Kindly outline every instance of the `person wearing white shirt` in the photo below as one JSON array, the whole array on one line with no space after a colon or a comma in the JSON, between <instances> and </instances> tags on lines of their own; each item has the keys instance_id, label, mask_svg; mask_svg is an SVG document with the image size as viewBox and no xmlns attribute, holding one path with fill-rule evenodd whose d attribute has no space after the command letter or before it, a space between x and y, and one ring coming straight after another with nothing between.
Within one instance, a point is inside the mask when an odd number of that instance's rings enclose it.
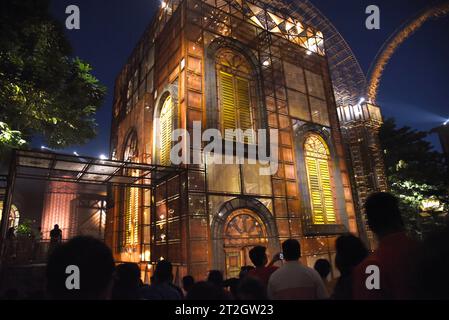
<instances>
[{"instance_id":1,"label":"person wearing white shirt","mask_svg":"<svg viewBox=\"0 0 449 320\"><path fill-rule=\"evenodd\" d=\"M273 273L270 278L268 284L268 298L275 300L309 300L328 299L329 296L325 286L318 272L313 269L303 265L299 260L301 256L301 251L299 242L294 239L288 239L282 243L283 254L285 262L283 266Z\"/></svg>"}]
</instances>

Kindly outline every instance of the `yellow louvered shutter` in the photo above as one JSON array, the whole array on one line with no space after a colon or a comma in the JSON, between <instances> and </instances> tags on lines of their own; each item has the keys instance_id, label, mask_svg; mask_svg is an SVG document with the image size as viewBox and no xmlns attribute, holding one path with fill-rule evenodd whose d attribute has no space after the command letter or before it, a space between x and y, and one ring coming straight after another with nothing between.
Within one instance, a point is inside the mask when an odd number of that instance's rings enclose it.
<instances>
[{"instance_id":1,"label":"yellow louvered shutter","mask_svg":"<svg viewBox=\"0 0 449 320\"><path fill-rule=\"evenodd\" d=\"M138 223L139 201L139 188L126 188L126 206L125 211L126 209L125 216L125 245L134 245L138 244ZM134 172L132 176L135 176Z\"/></svg>"},{"instance_id":2,"label":"yellow louvered shutter","mask_svg":"<svg viewBox=\"0 0 449 320\"><path fill-rule=\"evenodd\" d=\"M327 160L319 159L319 165L321 182L323 201L325 211L326 223L336 223L336 216L335 216L332 190L329 169L329 165Z\"/></svg>"},{"instance_id":3,"label":"yellow louvered shutter","mask_svg":"<svg viewBox=\"0 0 449 320\"><path fill-rule=\"evenodd\" d=\"M172 99L170 95L165 101L163 105L161 110L160 121L161 130L160 135L160 161L162 165L170 165L171 138L173 121L173 114Z\"/></svg>"},{"instance_id":4,"label":"yellow louvered shutter","mask_svg":"<svg viewBox=\"0 0 449 320\"><path fill-rule=\"evenodd\" d=\"M308 174L309 190L310 194L313 217L313 224L325 224L325 215L320 185L319 169L317 165L317 160L312 158L306 158L307 176Z\"/></svg>"},{"instance_id":5,"label":"yellow louvered shutter","mask_svg":"<svg viewBox=\"0 0 449 320\"><path fill-rule=\"evenodd\" d=\"M220 71L220 84L222 116L223 131L225 132L225 139L230 140L234 140L234 138L228 134L227 135L225 130L236 130L236 111L235 106L234 83L232 75L222 71Z\"/></svg>"},{"instance_id":6,"label":"yellow louvered shutter","mask_svg":"<svg viewBox=\"0 0 449 320\"><path fill-rule=\"evenodd\" d=\"M244 131L252 129L251 104L250 103L250 85L248 80L238 77L236 79L237 86L238 110L239 128ZM252 137L245 137L245 143L253 143Z\"/></svg>"},{"instance_id":7,"label":"yellow louvered shutter","mask_svg":"<svg viewBox=\"0 0 449 320\"><path fill-rule=\"evenodd\" d=\"M132 215L131 194L131 188L126 188L126 201L125 206L126 204L125 213L125 245L129 245L131 244L132 230L131 223L132 225Z\"/></svg>"},{"instance_id":8,"label":"yellow louvered shutter","mask_svg":"<svg viewBox=\"0 0 449 320\"><path fill-rule=\"evenodd\" d=\"M337 223L336 215L334 205L334 201L330 171L328 158L329 154L327 147L321 139L318 136L312 135L306 140L305 147L305 158L309 188L311 203L314 224L332 224Z\"/></svg>"}]
</instances>

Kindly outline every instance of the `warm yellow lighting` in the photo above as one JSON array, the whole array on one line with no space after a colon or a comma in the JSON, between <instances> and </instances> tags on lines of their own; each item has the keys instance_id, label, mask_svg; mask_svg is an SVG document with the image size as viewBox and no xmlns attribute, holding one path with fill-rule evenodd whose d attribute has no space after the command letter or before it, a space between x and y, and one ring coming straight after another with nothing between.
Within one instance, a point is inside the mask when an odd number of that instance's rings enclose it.
<instances>
[{"instance_id":1,"label":"warm yellow lighting","mask_svg":"<svg viewBox=\"0 0 449 320\"><path fill-rule=\"evenodd\" d=\"M138 188L127 188L126 193L126 201L125 224L125 245L138 245L138 224L139 196L139 192Z\"/></svg>"},{"instance_id":2,"label":"warm yellow lighting","mask_svg":"<svg viewBox=\"0 0 449 320\"><path fill-rule=\"evenodd\" d=\"M168 96L164 102L161 110L160 119L160 126L161 130L160 135L160 163L163 165L170 165L171 138L173 122L173 104L171 96Z\"/></svg>"},{"instance_id":3,"label":"warm yellow lighting","mask_svg":"<svg viewBox=\"0 0 449 320\"><path fill-rule=\"evenodd\" d=\"M337 222L334 207L334 201L332 189L329 162L329 151L324 141L317 135L310 135L304 144L305 158L312 211L314 225L315 224L332 224Z\"/></svg>"},{"instance_id":4,"label":"warm yellow lighting","mask_svg":"<svg viewBox=\"0 0 449 320\"><path fill-rule=\"evenodd\" d=\"M183 58L180 63L180 65L181 71L185 69L185 59Z\"/></svg>"},{"instance_id":5,"label":"warm yellow lighting","mask_svg":"<svg viewBox=\"0 0 449 320\"><path fill-rule=\"evenodd\" d=\"M305 48L320 55L325 55L323 33L312 28L304 26L301 22L290 17L286 18L281 17L269 11L266 11L266 18L263 19L261 13L265 10L260 7L248 2L247 4L249 9L247 13L248 18L256 25L270 32L283 37L288 40Z\"/></svg>"},{"instance_id":6,"label":"warm yellow lighting","mask_svg":"<svg viewBox=\"0 0 449 320\"><path fill-rule=\"evenodd\" d=\"M250 92L250 78L251 68L247 61L241 55L229 50L225 50L219 54L217 60L219 70L219 94L221 105L221 114L222 118L221 122L223 131L224 131L226 140L236 140L233 136L226 136L226 130L234 130L238 128L244 131L253 129L252 108L252 104ZM253 137L249 136L245 136L245 142L249 143L253 143Z\"/></svg>"},{"instance_id":7,"label":"warm yellow lighting","mask_svg":"<svg viewBox=\"0 0 449 320\"><path fill-rule=\"evenodd\" d=\"M440 201L434 197L430 197L430 198L422 200L421 203L421 210L425 212L434 211L438 211L442 209L442 206Z\"/></svg>"},{"instance_id":8,"label":"warm yellow lighting","mask_svg":"<svg viewBox=\"0 0 449 320\"><path fill-rule=\"evenodd\" d=\"M151 255L150 251L149 250L145 250L144 254L143 255L143 259L141 260L146 261L150 261Z\"/></svg>"}]
</instances>

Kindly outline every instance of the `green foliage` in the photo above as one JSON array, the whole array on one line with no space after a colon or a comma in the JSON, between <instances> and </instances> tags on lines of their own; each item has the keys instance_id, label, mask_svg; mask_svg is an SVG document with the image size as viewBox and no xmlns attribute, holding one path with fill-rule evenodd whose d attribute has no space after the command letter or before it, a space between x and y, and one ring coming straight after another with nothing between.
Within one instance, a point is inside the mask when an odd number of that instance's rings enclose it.
<instances>
[{"instance_id":1,"label":"green foliage","mask_svg":"<svg viewBox=\"0 0 449 320\"><path fill-rule=\"evenodd\" d=\"M26 141L22 139L22 137L21 132L15 130L11 130L7 124L5 123L0 121L0 146L14 147L18 147L23 145L27 142Z\"/></svg>"},{"instance_id":2,"label":"green foliage","mask_svg":"<svg viewBox=\"0 0 449 320\"><path fill-rule=\"evenodd\" d=\"M0 121L6 125L6 129L0 128L7 138L0 140L0 146L11 147L22 145L21 139L29 140L33 135L41 135L51 148L62 148L72 144L82 144L96 136L96 125L94 117L104 98L106 90L91 73L92 69L89 65L78 58L71 58L71 48L64 35L63 27L48 14L49 1L17 0L3 0L0 16ZM14 136L8 140L10 133Z\"/></svg>"},{"instance_id":3,"label":"green foliage","mask_svg":"<svg viewBox=\"0 0 449 320\"><path fill-rule=\"evenodd\" d=\"M28 237L32 235L32 221L29 219L24 219L18 226L16 231L17 235L26 236Z\"/></svg>"},{"instance_id":4,"label":"green foliage","mask_svg":"<svg viewBox=\"0 0 449 320\"><path fill-rule=\"evenodd\" d=\"M429 231L439 228L439 221L444 220L434 216L428 217L420 214L420 206L425 199L434 198L438 199L446 208L449 201L448 193L449 189L448 179L447 175L448 169L442 154L434 150L430 142L425 140L428 133L411 129L410 127L397 128L394 119L387 119L382 126L380 133L380 141L385 154L385 162L386 172L390 190L394 194L400 199L403 214L407 229L413 234L419 237L423 236L423 226L426 225L429 230L429 221L433 222Z\"/></svg>"}]
</instances>

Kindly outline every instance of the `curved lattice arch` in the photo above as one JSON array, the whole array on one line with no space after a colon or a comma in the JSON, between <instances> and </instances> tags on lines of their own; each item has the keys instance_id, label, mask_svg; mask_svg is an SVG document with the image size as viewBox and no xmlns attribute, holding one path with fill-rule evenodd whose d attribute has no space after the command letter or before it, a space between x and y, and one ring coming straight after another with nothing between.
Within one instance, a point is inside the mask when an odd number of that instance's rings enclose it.
<instances>
[{"instance_id":1,"label":"curved lattice arch","mask_svg":"<svg viewBox=\"0 0 449 320\"><path fill-rule=\"evenodd\" d=\"M126 138L125 141L123 152L123 161L128 161L135 162L138 157L138 142L137 133L135 129L131 129Z\"/></svg>"},{"instance_id":2,"label":"curved lattice arch","mask_svg":"<svg viewBox=\"0 0 449 320\"><path fill-rule=\"evenodd\" d=\"M377 54L375 59L368 72L369 78L369 83L367 87L367 93L368 98L372 103L376 103L376 100L382 75L384 70L394 53L399 47L405 41L426 23L429 19L437 19L445 16L449 14L449 0L442 3L434 3L420 12L400 26L387 40L383 45Z\"/></svg>"},{"instance_id":3,"label":"curved lattice arch","mask_svg":"<svg viewBox=\"0 0 449 320\"><path fill-rule=\"evenodd\" d=\"M215 212L211 224L211 237L213 250L214 254L213 259L213 268L220 270L225 264L224 249L224 238L225 228L230 219L232 220L234 212L241 209L246 209L252 212L252 216L256 217L257 221L263 225L266 231L266 237L268 241L267 245L272 253L280 249L279 237L276 224L274 218L269 210L259 200L252 198L241 197L239 198L235 198L224 203L216 213Z\"/></svg>"},{"instance_id":4,"label":"curved lattice arch","mask_svg":"<svg viewBox=\"0 0 449 320\"><path fill-rule=\"evenodd\" d=\"M161 130L164 129L160 126L164 116L170 116L171 120L168 127L166 128L170 135L170 139L168 139L170 144L170 149L172 144L171 139L171 133L179 127L178 87L177 83L167 85L162 92L158 97L155 103L153 118L153 154L152 159L153 163L163 164L162 154L161 149L161 142L163 138ZM169 106L170 108L170 114L167 113ZM167 165L169 163L164 163ZM169 161L169 154L168 159Z\"/></svg>"},{"instance_id":5,"label":"curved lattice arch","mask_svg":"<svg viewBox=\"0 0 449 320\"><path fill-rule=\"evenodd\" d=\"M310 195L310 202L312 213L313 224L320 225L337 223L337 216L335 208L335 203L333 185L332 170L330 160L330 154L329 149L325 141L318 134L310 133L305 139L303 148L305 156L305 165L307 174L308 188Z\"/></svg>"},{"instance_id":6,"label":"curved lattice arch","mask_svg":"<svg viewBox=\"0 0 449 320\"><path fill-rule=\"evenodd\" d=\"M309 25L318 30L324 35L324 45L327 59L329 64L336 102L338 106L352 104L353 105L358 103L360 99L364 94L364 89L366 86L366 77L351 48L336 28L319 9L318 9L308 0L251 0L251 2L260 3L271 8L276 12L280 12L287 16L291 16L297 19L303 23Z\"/></svg>"},{"instance_id":7,"label":"curved lattice arch","mask_svg":"<svg viewBox=\"0 0 449 320\"><path fill-rule=\"evenodd\" d=\"M12 204L9 217L8 228L14 228L16 231L19 225L20 217L20 212L16 205Z\"/></svg>"},{"instance_id":8,"label":"curved lattice arch","mask_svg":"<svg viewBox=\"0 0 449 320\"><path fill-rule=\"evenodd\" d=\"M357 104L366 92L366 78L364 73L352 50L348 44L332 23L309 0L221 0L220 2L223 8L226 3L243 12L248 16L248 12L242 9L242 5L243 1L257 6L263 8L269 8L271 12L275 14L274 19L281 18L286 19L291 18L316 30L316 40L315 44L319 47L320 38L324 38L324 46L330 69L337 106L353 105ZM178 6L181 0L166 0L159 13L160 21L169 21L166 17L171 16ZM305 45L310 48L310 43Z\"/></svg>"}]
</instances>

